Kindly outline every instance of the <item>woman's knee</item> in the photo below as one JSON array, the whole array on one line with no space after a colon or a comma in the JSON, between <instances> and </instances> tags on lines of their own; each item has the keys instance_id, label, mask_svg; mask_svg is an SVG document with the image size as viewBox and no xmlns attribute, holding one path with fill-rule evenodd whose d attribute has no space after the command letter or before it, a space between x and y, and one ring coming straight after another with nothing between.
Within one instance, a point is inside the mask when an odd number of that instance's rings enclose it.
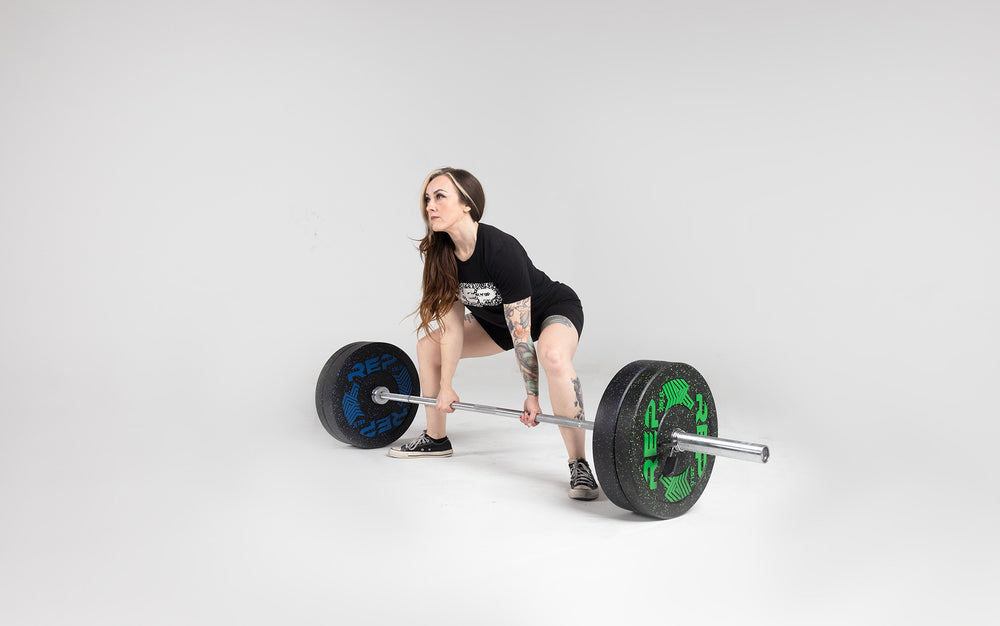
<instances>
[{"instance_id":1,"label":"woman's knee","mask_svg":"<svg viewBox=\"0 0 1000 626\"><path fill-rule=\"evenodd\" d=\"M572 373L573 369L570 353L557 345L538 344L538 358L541 366L549 377L566 375Z\"/></svg>"},{"instance_id":2,"label":"woman's knee","mask_svg":"<svg viewBox=\"0 0 1000 626\"><path fill-rule=\"evenodd\" d=\"M432 364L439 362L441 355L440 340L438 336L439 332L436 330L429 335L425 335L418 340L417 345L418 362Z\"/></svg>"}]
</instances>

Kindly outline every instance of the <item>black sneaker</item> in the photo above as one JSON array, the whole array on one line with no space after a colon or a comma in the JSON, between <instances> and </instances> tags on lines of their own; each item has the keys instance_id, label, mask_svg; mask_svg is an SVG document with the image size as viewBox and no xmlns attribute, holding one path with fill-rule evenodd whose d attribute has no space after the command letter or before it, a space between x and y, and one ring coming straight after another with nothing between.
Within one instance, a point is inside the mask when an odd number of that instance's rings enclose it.
<instances>
[{"instance_id":1,"label":"black sneaker","mask_svg":"<svg viewBox=\"0 0 1000 626\"><path fill-rule=\"evenodd\" d=\"M391 447L388 453L389 457L400 458L439 457L450 457L453 453L452 446L447 436L441 439L436 440L428 436L425 430L418 438L404 445Z\"/></svg>"},{"instance_id":2,"label":"black sneaker","mask_svg":"<svg viewBox=\"0 0 1000 626\"><path fill-rule=\"evenodd\" d=\"M569 467L571 476L570 483L569 497L574 499L583 500L593 500L597 498L599 493L597 484L587 461L582 458L570 460Z\"/></svg>"}]
</instances>

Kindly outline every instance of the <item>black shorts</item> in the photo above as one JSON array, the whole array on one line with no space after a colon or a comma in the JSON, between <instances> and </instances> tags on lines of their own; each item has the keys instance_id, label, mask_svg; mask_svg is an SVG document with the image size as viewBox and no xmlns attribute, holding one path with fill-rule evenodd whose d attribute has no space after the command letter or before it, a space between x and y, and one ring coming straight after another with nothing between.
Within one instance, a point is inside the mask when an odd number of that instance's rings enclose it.
<instances>
[{"instance_id":1,"label":"black shorts","mask_svg":"<svg viewBox=\"0 0 1000 626\"><path fill-rule=\"evenodd\" d=\"M543 304L538 307L532 305L531 318L531 335L533 341L537 341L541 333L543 320L555 315L560 315L569 319L573 324L579 337L581 337L584 323L584 316L582 304L574 292L573 297L560 300L550 304ZM509 329L477 320L482 327L498 346L507 351L513 349L513 341Z\"/></svg>"}]
</instances>

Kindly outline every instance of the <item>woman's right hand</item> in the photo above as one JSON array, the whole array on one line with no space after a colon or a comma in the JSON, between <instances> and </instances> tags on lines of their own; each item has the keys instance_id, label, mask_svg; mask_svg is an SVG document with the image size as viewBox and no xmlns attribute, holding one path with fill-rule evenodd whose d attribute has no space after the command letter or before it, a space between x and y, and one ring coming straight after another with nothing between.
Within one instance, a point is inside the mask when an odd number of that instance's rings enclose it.
<instances>
[{"instance_id":1,"label":"woman's right hand","mask_svg":"<svg viewBox=\"0 0 1000 626\"><path fill-rule=\"evenodd\" d=\"M455 391L450 387L442 386L436 399L436 409L446 413L451 413L455 410L450 406L454 402L459 402L459 398Z\"/></svg>"}]
</instances>

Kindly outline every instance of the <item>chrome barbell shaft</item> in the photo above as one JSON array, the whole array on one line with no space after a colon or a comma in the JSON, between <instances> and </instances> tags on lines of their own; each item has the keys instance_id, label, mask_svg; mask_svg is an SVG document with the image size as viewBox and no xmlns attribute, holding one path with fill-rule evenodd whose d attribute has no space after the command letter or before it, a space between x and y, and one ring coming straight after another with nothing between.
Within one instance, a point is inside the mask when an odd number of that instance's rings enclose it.
<instances>
[{"instance_id":1,"label":"chrome barbell shaft","mask_svg":"<svg viewBox=\"0 0 1000 626\"><path fill-rule=\"evenodd\" d=\"M764 445L693 434L677 429L671 435L671 441L677 451L689 451L753 462L766 463L769 457L769 448ZM435 406L437 402L434 398L391 393L386 387L377 387L372 393L372 400L379 405L392 401L429 406ZM460 410L520 419L524 411L501 408L487 405L452 402L451 409ZM566 427L590 430L594 430L594 422L567 418L544 414L539 414L534 417L539 423L548 423Z\"/></svg>"},{"instance_id":2,"label":"chrome barbell shaft","mask_svg":"<svg viewBox=\"0 0 1000 626\"><path fill-rule=\"evenodd\" d=\"M379 387L372 392L372 400L379 404L383 404L387 401L398 401L429 406L436 406L436 399L431 398L390 393L386 387ZM486 414L497 415L519 419L524 412L485 405L454 402L450 406L455 410L462 410ZM538 414L535 418L537 422L554 424L567 427L593 430L595 423L584 420L578 420L543 414Z\"/></svg>"}]
</instances>

